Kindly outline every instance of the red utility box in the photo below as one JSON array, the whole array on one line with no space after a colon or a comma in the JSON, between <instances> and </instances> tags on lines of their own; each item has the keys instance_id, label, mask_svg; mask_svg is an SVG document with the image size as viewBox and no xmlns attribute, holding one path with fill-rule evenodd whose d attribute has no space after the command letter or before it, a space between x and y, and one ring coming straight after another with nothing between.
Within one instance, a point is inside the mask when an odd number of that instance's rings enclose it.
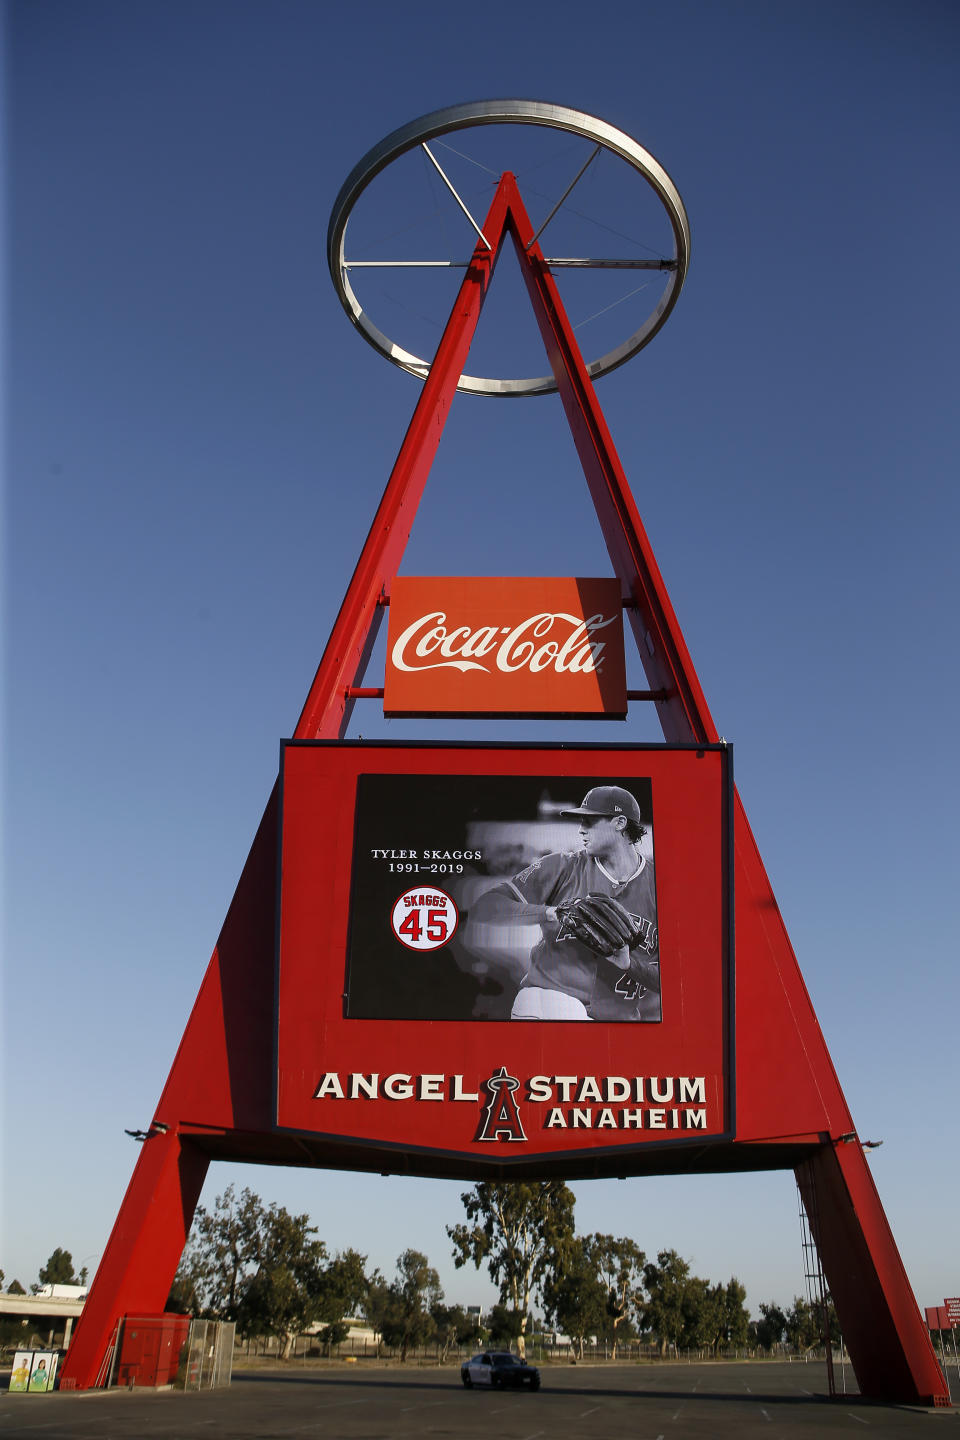
<instances>
[{"instance_id":1,"label":"red utility box","mask_svg":"<svg viewBox=\"0 0 960 1440\"><path fill-rule=\"evenodd\" d=\"M120 1386L156 1387L170 1384L175 1380L188 1340L190 1317L170 1314L151 1316L125 1317L116 1382Z\"/></svg>"}]
</instances>

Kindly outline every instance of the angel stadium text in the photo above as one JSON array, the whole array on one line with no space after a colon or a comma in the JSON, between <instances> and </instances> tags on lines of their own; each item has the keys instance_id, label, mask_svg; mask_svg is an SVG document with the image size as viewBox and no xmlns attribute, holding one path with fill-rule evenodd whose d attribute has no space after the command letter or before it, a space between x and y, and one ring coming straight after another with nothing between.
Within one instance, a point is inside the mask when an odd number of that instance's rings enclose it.
<instances>
[{"instance_id":1,"label":"angel stadium text","mask_svg":"<svg viewBox=\"0 0 960 1440\"><path fill-rule=\"evenodd\" d=\"M707 1130L707 1076L688 1077L534 1075L522 1082L501 1068L485 1079L468 1078L461 1074L393 1072L389 1074L325 1072L320 1078L312 1098L323 1101L366 1100L461 1102L486 1105L488 1116L503 1094L510 1112L496 1121L517 1131L508 1138L523 1139L517 1105L541 1105L541 1129ZM479 1138L492 1139L499 1131L492 1129Z\"/></svg>"}]
</instances>

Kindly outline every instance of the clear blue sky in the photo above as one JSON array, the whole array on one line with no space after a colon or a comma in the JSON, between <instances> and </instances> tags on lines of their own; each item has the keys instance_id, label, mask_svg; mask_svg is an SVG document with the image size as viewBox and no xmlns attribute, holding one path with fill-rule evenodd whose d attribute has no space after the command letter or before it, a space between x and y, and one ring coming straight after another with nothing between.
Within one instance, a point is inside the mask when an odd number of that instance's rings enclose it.
<instances>
[{"instance_id":1,"label":"clear blue sky","mask_svg":"<svg viewBox=\"0 0 960 1440\"><path fill-rule=\"evenodd\" d=\"M95 1266L137 1156L124 1131L149 1121L260 815L419 390L360 341L339 308L323 262L326 225L340 183L365 150L398 125L442 105L494 95L549 99L600 115L633 135L664 163L684 195L693 235L690 279L665 330L641 356L599 384L599 394L720 732L735 744L737 780L860 1134L886 1142L870 1161L920 1304L958 1293L956 1125L958 769L950 716L957 713L957 144L960 14L952 0L700 3L464 7L228 0L50 0L6 6L4 1056L2 1268L28 1285L56 1244ZM503 404L464 397L455 405L404 565L406 573L607 573L605 555L559 407L551 399ZM709 1279L743 1278L751 1305L803 1291L794 1181L784 1175L578 1184L578 1226L632 1235L648 1252L674 1245ZM407 1244L427 1252L454 1299L490 1299L487 1278L454 1271L443 1226L461 1218L460 1184L224 1166L211 1169L205 1203L233 1179L290 1208L310 1211L329 1247L356 1246L387 1272ZM511 353L529 319L500 306L482 343ZM425 728L385 724L368 704L353 729L402 737ZM656 738L642 717L623 738Z\"/></svg>"}]
</instances>

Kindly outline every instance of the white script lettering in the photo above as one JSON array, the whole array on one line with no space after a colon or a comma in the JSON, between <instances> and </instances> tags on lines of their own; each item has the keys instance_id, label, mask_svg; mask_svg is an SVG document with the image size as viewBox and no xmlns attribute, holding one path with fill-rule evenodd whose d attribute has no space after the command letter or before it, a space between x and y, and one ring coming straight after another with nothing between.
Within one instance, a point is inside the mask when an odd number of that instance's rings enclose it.
<instances>
[{"instance_id":1,"label":"white script lettering","mask_svg":"<svg viewBox=\"0 0 960 1440\"><path fill-rule=\"evenodd\" d=\"M563 612L544 612L528 617L512 627L481 626L472 632L466 625L447 629L447 614L436 610L417 618L399 635L390 654L393 666L408 673L437 668L455 668L462 672L495 669L505 674L527 669L536 674L552 667L558 674L599 672L606 641L593 639L594 634L614 623L616 616L604 617L600 612L586 619ZM491 657L491 664L483 664L478 657Z\"/></svg>"}]
</instances>

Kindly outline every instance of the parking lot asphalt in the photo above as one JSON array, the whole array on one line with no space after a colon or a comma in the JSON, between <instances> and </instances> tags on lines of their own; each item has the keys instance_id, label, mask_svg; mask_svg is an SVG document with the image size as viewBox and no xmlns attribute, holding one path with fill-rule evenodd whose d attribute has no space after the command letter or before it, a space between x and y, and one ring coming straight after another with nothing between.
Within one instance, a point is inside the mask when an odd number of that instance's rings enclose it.
<instances>
[{"instance_id":1,"label":"parking lot asphalt","mask_svg":"<svg viewBox=\"0 0 960 1440\"><path fill-rule=\"evenodd\" d=\"M0 1437L36 1436L41 1440L145 1440L149 1437L174 1437L178 1440L275 1440L314 1436L321 1440L404 1440L408 1437L466 1437L487 1440L580 1440L587 1435L609 1440L750 1440L829 1440L842 1436L899 1440L960 1438L960 1410L911 1408L867 1403L855 1394L828 1399L824 1366L757 1362L614 1364L544 1367L540 1392L464 1390L456 1368L384 1367L237 1371L229 1389L204 1394L145 1390L0 1396Z\"/></svg>"}]
</instances>

